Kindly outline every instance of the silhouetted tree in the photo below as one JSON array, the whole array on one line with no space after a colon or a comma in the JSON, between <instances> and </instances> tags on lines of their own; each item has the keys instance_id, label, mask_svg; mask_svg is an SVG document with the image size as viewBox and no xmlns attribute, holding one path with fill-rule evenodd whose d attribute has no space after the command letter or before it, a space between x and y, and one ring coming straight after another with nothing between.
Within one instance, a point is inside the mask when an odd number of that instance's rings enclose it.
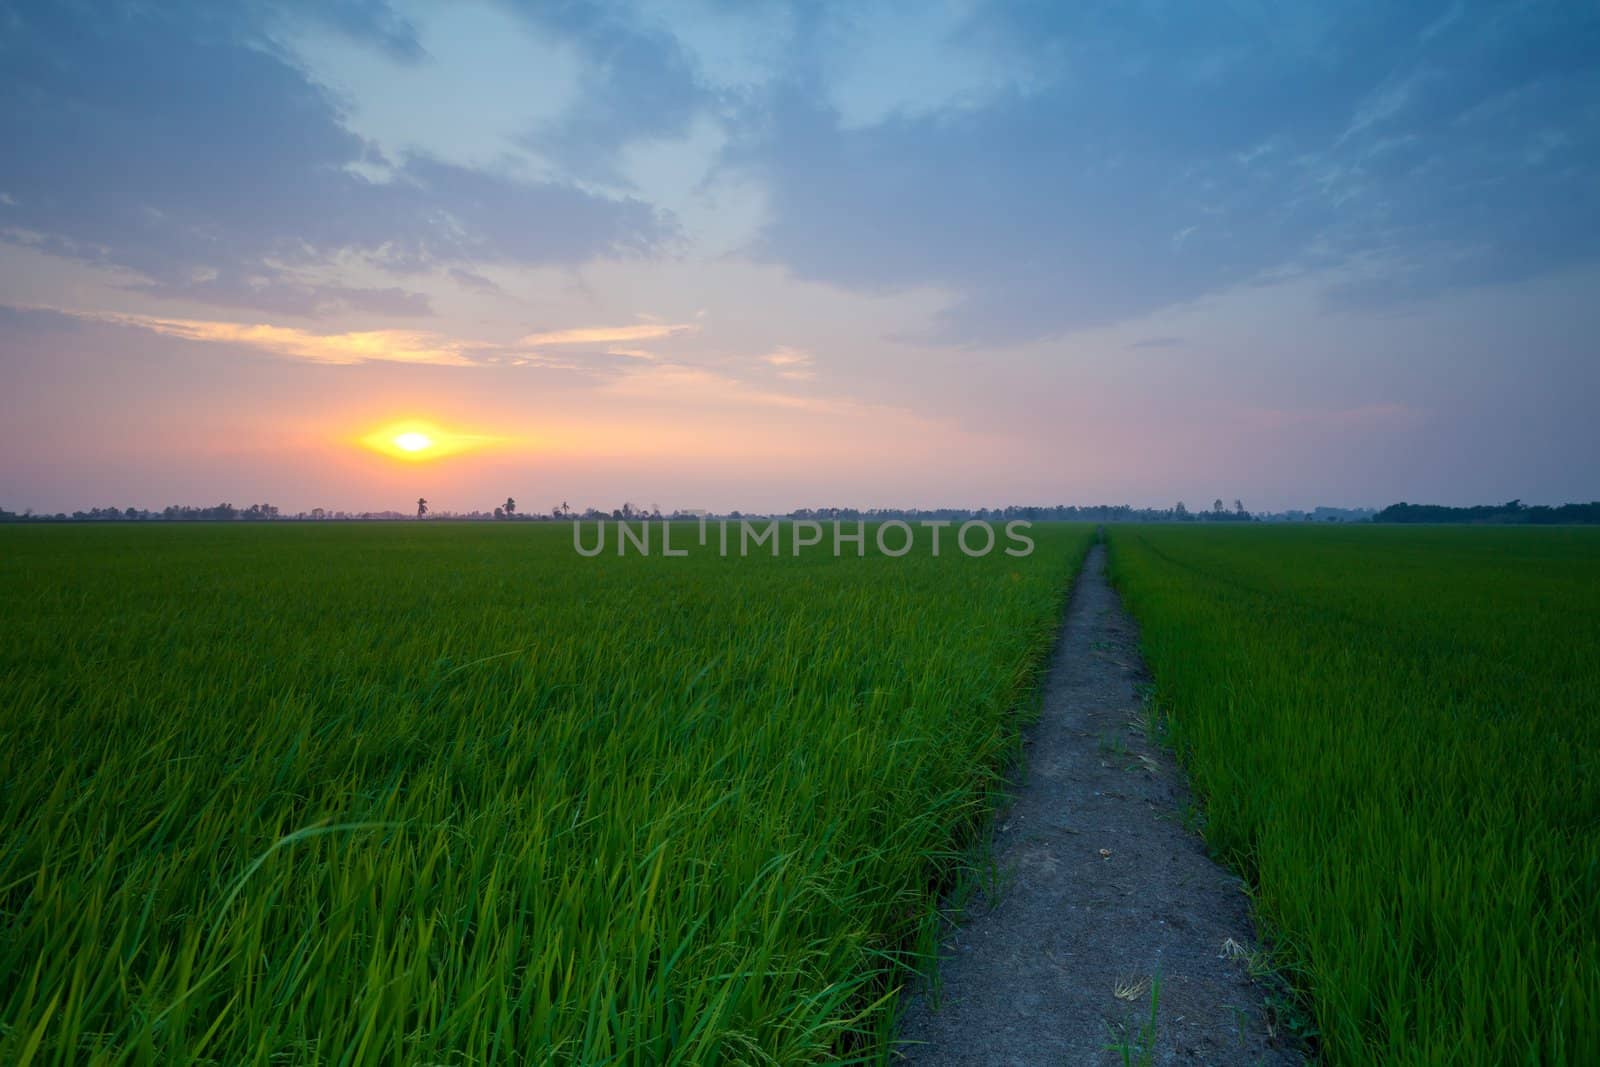
<instances>
[{"instance_id":1,"label":"silhouetted tree","mask_svg":"<svg viewBox=\"0 0 1600 1067\"><path fill-rule=\"evenodd\" d=\"M515 516L516 508L516 503L514 498L508 497L503 507L506 518L511 518Z\"/></svg>"},{"instance_id":2,"label":"silhouetted tree","mask_svg":"<svg viewBox=\"0 0 1600 1067\"><path fill-rule=\"evenodd\" d=\"M417 506L417 516L419 519L425 516L428 512L428 503L425 498L418 497Z\"/></svg>"}]
</instances>

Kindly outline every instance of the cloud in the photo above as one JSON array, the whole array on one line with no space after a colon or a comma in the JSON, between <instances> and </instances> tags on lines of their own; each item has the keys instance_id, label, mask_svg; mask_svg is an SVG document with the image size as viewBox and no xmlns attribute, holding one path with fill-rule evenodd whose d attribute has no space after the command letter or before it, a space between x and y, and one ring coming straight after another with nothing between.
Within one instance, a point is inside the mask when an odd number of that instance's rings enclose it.
<instances>
[{"instance_id":1,"label":"cloud","mask_svg":"<svg viewBox=\"0 0 1600 1067\"><path fill-rule=\"evenodd\" d=\"M678 138L686 134L696 115L717 105L719 97L700 82L688 51L670 29L621 7L599 4L551 4L536 0L511 0L510 6L543 33L570 45L583 57L576 106L557 119L539 124L522 139L523 146L560 164L569 173L587 182L625 189L632 188L618 165L619 153L628 143L646 139Z\"/></svg>"},{"instance_id":2,"label":"cloud","mask_svg":"<svg viewBox=\"0 0 1600 1067\"><path fill-rule=\"evenodd\" d=\"M425 298L390 288L337 290L307 282L306 273L354 254L396 274L479 263L574 266L595 258L651 254L675 240L672 224L661 212L638 200L603 196L558 179L532 180L449 164L420 155L388 160L347 128L336 101L263 38L263 17L232 17L233 6L125 7L93 20L71 5L37 5L8 11L12 24L0 41L0 68L7 70L0 122L0 184L12 201L0 206L0 234L69 258L134 271L147 294L308 316L349 309L381 314L425 314ZM406 28L380 4L347 0L315 16L403 55L409 49Z\"/></svg>"},{"instance_id":3,"label":"cloud","mask_svg":"<svg viewBox=\"0 0 1600 1067\"><path fill-rule=\"evenodd\" d=\"M448 275L462 287L470 291L485 295L500 295L504 292L500 287L486 276L458 267L448 270Z\"/></svg>"},{"instance_id":4,"label":"cloud","mask_svg":"<svg viewBox=\"0 0 1600 1067\"><path fill-rule=\"evenodd\" d=\"M413 23L393 10L387 0L277 0L276 8L263 4L238 4L234 16L266 27L270 25L273 15L282 13L308 19L358 41L374 45L391 58L402 63L416 63L426 58Z\"/></svg>"},{"instance_id":5,"label":"cloud","mask_svg":"<svg viewBox=\"0 0 1600 1067\"><path fill-rule=\"evenodd\" d=\"M657 401L673 405L778 409L811 415L834 417L880 416L889 415L921 422L920 418L902 408L863 402L850 397L794 394L762 387L701 367L677 363L656 363L642 366L616 378L604 387L604 392L617 396Z\"/></svg>"},{"instance_id":6,"label":"cloud","mask_svg":"<svg viewBox=\"0 0 1600 1067\"><path fill-rule=\"evenodd\" d=\"M809 353L789 346L781 346L773 351L761 357L762 361L777 370L779 377L795 381L808 380L814 377L813 358Z\"/></svg>"},{"instance_id":7,"label":"cloud","mask_svg":"<svg viewBox=\"0 0 1600 1067\"><path fill-rule=\"evenodd\" d=\"M182 340L240 345L288 359L324 364L347 365L371 362L389 362L464 367L477 365L498 352L497 346L449 339L433 333L407 330L383 330L320 334L296 328L269 325L169 318L108 312L60 312L79 319L131 327Z\"/></svg>"},{"instance_id":8,"label":"cloud","mask_svg":"<svg viewBox=\"0 0 1600 1067\"><path fill-rule=\"evenodd\" d=\"M622 343L662 339L693 332L699 328L696 324L648 323L628 326L612 326L584 327L530 334L522 338L518 344L529 347L539 347L563 345L597 345L618 342Z\"/></svg>"},{"instance_id":9,"label":"cloud","mask_svg":"<svg viewBox=\"0 0 1600 1067\"><path fill-rule=\"evenodd\" d=\"M300 282L283 272L253 275L247 278L231 272L188 282L132 284L128 289L162 297L224 307L246 307L273 314L314 318L350 312L377 316L411 318L431 317L433 313L430 299L426 294L398 287L365 288L329 283Z\"/></svg>"},{"instance_id":10,"label":"cloud","mask_svg":"<svg viewBox=\"0 0 1600 1067\"><path fill-rule=\"evenodd\" d=\"M592 362L592 355L562 356L547 354L544 349L666 338L699 329L695 325L660 323L621 327L592 327L529 335L512 344L456 338L430 331L391 329L321 333L296 327L168 317L107 311L88 311L38 307L13 310L43 312L84 321L127 327L181 340L239 345L286 359L332 365L384 362L461 367L500 365L581 371L596 377L619 373L618 367ZM658 360L656 353L623 344L608 344L604 352L633 366ZM680 364L672 364L674 374L686 369Z\"/></svg>"},{"instance_id":11,"label":"cloud","mask_svg":"<svg viewBox=\"0 0 1600 1067\"><path fill-rule=\"evenodd\" d=\"M727 163L759 175L768 189L769 222L748 253L808 279L855 290L943 289L955 299L922 340L965 345L1016 343L1142 315L1262 279L1380 259L1403 277L1402 300L1448 289L1526 279L1600 260L1600 86L1587 45L1600 30L1600 10L1572 5L1469 5L1460 19L1446 20L1447 5L1325 5L985 7L971 32L940 40L939 48L1016 55L1021 69L1050 69L1051 78L929 109L937 97L862 118L831 104L826 74L808 75L804 53L761 117L739 126Z\"/></svg>"},{"instance_id":12,"label":"cloud","mask_svg":"<svg viewBox=\"0 0 1600 1067\"><path fill-rule=\"evenodd\" d=\"M984 3L930 5L923 3L861 5L846 3L825 7L820 14L816 40L823 67L825 97L845 128L867 127L895 119L934 116L978 109L1001 97L1030 94L1060 75L1035 50L1019 48L984 31L993 14ZM971 47L974 38L984 41L984 48Z\"/></svg>"},{"instance_id":13,"label":"cloud","mask_svg":"<svg viewBox=\"0 0 1600 1067\"><path fill-rule=\"evenodd\" d=\"M602 258L657 257L686 248L678 219L637 191L648 188L681 209L708 189L748 189L761 234L743 250L802 279L870 293L921 288L949 294L949 305L919 339L965 345L1009 344L1142 315L1260 279L1369 261L1385 265L1372 283L1331 294L1339 305L1418 299L1442 290L1526 279L1600 259L1600 87L1591 58L1600 15L1591 5L1309 3L1297 5L948 5L932 16L914 7L863 14L850 5L748 5L731 22L720 3L683 0L667 13L609 4L552 5L506 0L504 8L571 65L571 104L514 112L532 126L498 158L488 150L513 134L490 122L466 166L355 133L358 109L311 79L284 40L336 34L382 56L376 68L415 71L433 62L415 25L382 0L286 0L282 4L112 4L92 19L77 5L13 5L1 44L0 238L138 274L144 294L309 318L343 313L423 317L432 307L405 279L444 270L466 289L486 293L481 265L574 267ZM326 270L352 262L387 273L402 285L332 285Z\"/></svg>"},{"instance_id":14,"label":"cloud","mask_svg":"<svg viewBox=\"0 0 1600 1067\"><path fill-rule=\"evenodd\" d=\"M773 367L784 367L809 365L813 359L809 354L788 346L782 346L760 358Z\"/></svg>"}]
</instances>

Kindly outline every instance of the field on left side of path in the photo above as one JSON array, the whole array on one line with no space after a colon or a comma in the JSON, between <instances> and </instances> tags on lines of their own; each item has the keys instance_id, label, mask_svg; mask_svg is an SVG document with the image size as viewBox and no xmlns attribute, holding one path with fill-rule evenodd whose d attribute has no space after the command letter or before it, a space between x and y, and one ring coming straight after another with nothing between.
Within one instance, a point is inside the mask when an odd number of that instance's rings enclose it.
<instances>
[{"instance_id":1,"label":"field on left side of path","mask_svg":"<svg viewBox=\"0 0 1600 1067\"><path fill-rule=\"evenodd\" d=\"M996 785L1092 530L1038 524L1032 556L907 555L815 556L580 559L566 524L387 525L0 528L0 966L0 1060L11 1063L337 1062L532 1063L793 1062L881 1049L893 988Z\"/></svg>"}]
</instances>

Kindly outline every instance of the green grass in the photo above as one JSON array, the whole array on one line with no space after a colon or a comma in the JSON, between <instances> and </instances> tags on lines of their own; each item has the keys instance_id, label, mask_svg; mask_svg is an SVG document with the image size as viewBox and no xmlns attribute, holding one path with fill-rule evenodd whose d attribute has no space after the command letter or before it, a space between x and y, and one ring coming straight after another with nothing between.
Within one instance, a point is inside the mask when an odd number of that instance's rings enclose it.
<instances>
[{"instance_id":1,"label":"green grass","mask_svg":"<svg viewBox=\"0 0 1600 1067\"><path fill-rule=\"evenodd\" d=\"M0 527L0 1063L252 1064L778 1063L884 1056L893 996L991 802L1090 530L1039 526L1033 557L871 557L578 559L567 526L407 524L378 526Z\"/></svg>"},{"instance_id":2,"label":"green grass","mask_svg":"<svg viewBox=\"0 0 1600 1067\"><path fill-rule=\"evenodd\" d=\"M1214 850L1246 875L1284 971L1306 995L1326 1058L1334 1064L1600 1064L1600 531L1573 529L1329 529L1140 527L1112 531L1114 575L1142 629L1144 648L1180 754L1206 807L1205 834Z\"/></svg>"}]
</instances>

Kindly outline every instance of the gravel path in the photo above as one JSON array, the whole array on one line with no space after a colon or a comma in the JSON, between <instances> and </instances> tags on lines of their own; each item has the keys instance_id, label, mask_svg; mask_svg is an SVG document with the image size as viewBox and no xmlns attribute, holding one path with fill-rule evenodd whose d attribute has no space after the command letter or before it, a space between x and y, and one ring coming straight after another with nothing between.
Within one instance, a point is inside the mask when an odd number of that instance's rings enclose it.
<instances>
[{"instance_id":1,"label":"gravel path","mask_svg":"<svg viewBox=\"0 0 1600 1067\"><path fill-rule=\"evenodd\" d=\"M1179 813L1188 793L1169 753L1146 739L1137 683L1145 677L1135 628L1105 577L1105 548L1095 545L1075 586L1049 675L1042 718L1029 735L1014 805L999 815L994 851L1002 874L999 900L979 900L945 942L934 1004L927 988L909 997L901 1028L900 1056L926 1065L1279 1064L1301 1061L1268 1035L1262 992L1227 941L1251 951L1255 941L1241 883L1209 859L1199 838L1185 830ZM1152 1033L1150 987L1159 980L1159 999Z\"/></svg>"}]
</instances>

